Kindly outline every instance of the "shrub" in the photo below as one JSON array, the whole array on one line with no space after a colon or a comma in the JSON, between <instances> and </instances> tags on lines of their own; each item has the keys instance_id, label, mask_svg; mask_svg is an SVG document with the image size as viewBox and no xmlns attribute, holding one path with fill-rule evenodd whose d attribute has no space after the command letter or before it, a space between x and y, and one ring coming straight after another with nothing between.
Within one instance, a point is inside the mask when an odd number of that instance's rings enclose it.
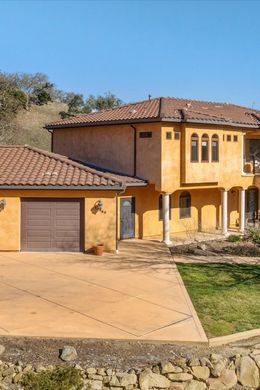
<instances>
[{"instance_id":1,"label":"shrub","mask_svg":"<svg viewBox=\"0 0 260 390\"><path fill-rule=\"evenodd\" d=\"M228 242L236 242L240 241L240 236L233 234L231 235L229 235L227 239Z\"/></svg>"},{"instance_id":2,"label":"shrub","mask_svg":"<svg viewBox=\"0 0 260 390\"><path fill-rule=\"evenodd\" d=\"M249 240L250 240L255 244L260 245L260 228L253 228L253 227L248 229L248 236Z\"/></svg>"},{"instance_id":3,"label":"shrub","mask_svg":"<svg viewBox=\"0 0 260 390\"><path fill-rule=\"evenodd\" d=\"M75 368L71 367L57 367L52 370L48 370L37 373L31 372L25 375L23 382L24 390L80 390L83 385L83 380L80 371Z\"/></svg>"}]
</instances>

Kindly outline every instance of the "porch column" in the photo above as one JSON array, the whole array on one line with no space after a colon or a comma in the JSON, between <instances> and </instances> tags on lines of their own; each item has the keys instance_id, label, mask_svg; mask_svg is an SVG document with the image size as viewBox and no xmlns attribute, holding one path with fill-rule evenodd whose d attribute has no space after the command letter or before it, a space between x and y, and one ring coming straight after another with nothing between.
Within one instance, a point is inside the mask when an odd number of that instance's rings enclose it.
<instances>
[{"instance_id":1,"label":"porch column","mask_svg":"<svg viewBox=\"0 0 260 390\"><path fill-rule=\"evenodd\" d=\"M223 191L222 189L222 233L225 235L227 235L228 231L228 190L224 189Z\"/></svg>"},{"instance_id":2,"label":"porch column","mask_svg":"<svg viewBox=\"0 0 260 390\"><path fill-rule=\"evenodd\" d=\"M170 235L170 194L168 193L163 193L162 196L162 201L163 221L163 242L169 245L171 244Z\"/></svg>"},{"instance_id":3,"label":"porch column","mask_svg":"<svg viewBox=\"0 0 260 390\"><path fill-rule=\"evenodd\" d=\"M242 233L245 231L245 189L241 188L240 191L240 207L239 224L239 228Z\"/></svg>"}]
</instances>

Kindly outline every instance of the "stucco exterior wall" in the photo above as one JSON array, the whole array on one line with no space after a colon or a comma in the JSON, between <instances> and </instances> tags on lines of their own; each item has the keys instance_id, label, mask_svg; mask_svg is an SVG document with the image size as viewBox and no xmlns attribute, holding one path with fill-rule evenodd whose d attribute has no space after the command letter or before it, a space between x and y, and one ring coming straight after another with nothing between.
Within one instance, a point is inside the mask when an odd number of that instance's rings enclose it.
<instances>
[{"instance_id":1,"label":"stucco exterior wall","mask_svg":"<svg viewBox=\"0 0 260 390\"><path fill-rule=\"evenodd\" d=\"M84 245L86 251L90 250L95 244L104 243L106 251L114 251L116 247L116 195L115 191L87 191L55 190L26 190L21 191L13 190L1 191L0 197L6 199L6 208L0 212L0 250L20 251L21 199L22 198L83 198L85 206L84 215L85 215L84 228ZM104 213L98 212L93 214L93 207L97 200L102 200Z\"/></svg>"}]
</instances>

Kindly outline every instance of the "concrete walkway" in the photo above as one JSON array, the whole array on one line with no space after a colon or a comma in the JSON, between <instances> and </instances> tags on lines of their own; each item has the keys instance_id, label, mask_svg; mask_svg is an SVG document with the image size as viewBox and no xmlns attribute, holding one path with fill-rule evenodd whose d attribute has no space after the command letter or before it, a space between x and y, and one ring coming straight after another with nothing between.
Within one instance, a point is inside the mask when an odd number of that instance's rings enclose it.
<instances>
[{"instance_id":1,"label":"concrete walkway","mask_svg":"<svg viewBox=\"0 0 260 390\"><path fill-rule=\"evenodd\" d=\"M0 334L9 335L119 339L177 341L207 341L206 337L168 249L161 243L150 241L123 241L120 246L120 255L106 254L100 257L78 253L0 253Z\"/></svg>"}]
</instances>

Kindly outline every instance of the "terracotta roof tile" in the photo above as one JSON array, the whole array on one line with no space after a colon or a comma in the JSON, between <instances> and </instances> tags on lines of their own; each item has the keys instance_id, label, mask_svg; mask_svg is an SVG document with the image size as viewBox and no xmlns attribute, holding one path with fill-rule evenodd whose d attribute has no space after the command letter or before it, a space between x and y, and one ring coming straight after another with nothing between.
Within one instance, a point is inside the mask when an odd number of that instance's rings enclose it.
<instances>
[{"instance_id":1,"label":"terracotta roof tile","mask_svg":"<svg viewBox=\"0 0 260 390\"><path fill-rule=\"evenodd\" d=\"M84 163L77 162L64 156L45 151L27 146L0 146L0 187L17 186L46 186L50 187L57 186L67 187L69 186L82 187L99 187L99 186L119 188L123 186L136 185L146 185L145 181L138 178L109 172L100 168L94 168Z\"/></svg>"},{"instance_id":2,"label":"terracotta roof tile","mask_svg":"<svg viewBox=\"0 0 260 390\"><path fill-rule=\"evenodd\" d=\"M46 125L46 128L72 127L114 123L132 123L146 121L155 121L166 120L180 122L219 123L234 126L247 126L255 128L260 128L260 110L252 109L228 103L218 103L186 99L182 99L166 97L162 97L135 103L128 104L118 107L112 109L95 112L89 114L79 115L50 123Z\"/></svg>"}]
</instances>

